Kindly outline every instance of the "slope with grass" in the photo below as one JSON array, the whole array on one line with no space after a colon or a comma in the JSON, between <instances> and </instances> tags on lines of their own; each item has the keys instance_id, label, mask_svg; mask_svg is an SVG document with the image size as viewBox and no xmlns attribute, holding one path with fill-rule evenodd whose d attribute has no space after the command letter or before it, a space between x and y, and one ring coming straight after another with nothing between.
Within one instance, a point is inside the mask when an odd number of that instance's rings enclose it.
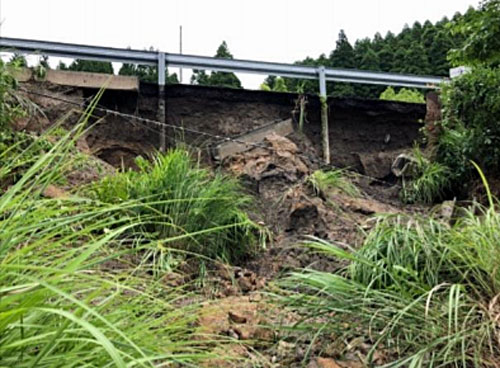
<instances>
[{"instance_id":1,"label":"slope with grass","mask_svg":"<svg viewBox=\"0 0 500 368\"><path fill-rule=\"evenodd\" d=\"M191 162L188 154L178 151L161 158L164 167L142 162L144 173L124 173L94 186L103 198L87 195L86 187L58 198L43 198L46 189L66 178L69 173L81 167L81 157L75 153L75 147L100 96L96 96L73 129L63 134L54 134L54 129L50 129L40 137L32 138L13 132L8 125L20 107L18 100L8 97L15 94L15 82L0 90L0 106L6 120L0 130L15 140L13 145L7 142L0 153L2 159L0 209L0 365L22 367L189 366L197 366L216 358L226 360L225 354L211 353L227 343L227 338L212 339L196 327L200 307L197 296L189 290L189 284L173 286L157 274L155 257L151 257L152 249L168 253L170 243L214 244L205 257L224 257L228 254L244 253L247 247L253 246L253 230L258 237L259 229L245 216L242 205L249 201L240 194L236 181L223 176L211 175ZM116 192L130 188L118 184L128 178L135 180L143 186L124 197L110 193L108 184L114 179ZM161 174L176 175L193 180L159 181ZM197 221L187 226L185 219L196 215ZM173 167L165 164L169 159L182 167ZM0 77L7 75L0 63Z\"/></svg>"},{"instance_id":2,"label":"slope with grass","mask_svg":"<svg viewBox=\"0 0 500 368\"><path fill-rule=\"evenodd\" d=\"M498 205L490 196L490 206L485 208L477 204L464 211L463 216L452 226L427 217L392 215L379 218L375 227L368 235L360 249L347 251L331 243L317 239L307 243L309 247L325 254L349 261L349 265L335 273L328 273L307 269L292 274L280 282L283 292L279 300L304 317L294 328L301 338L314 341L319 335L334 336L339 343L335 355L349 350L354 341L364 346L363 364L393 367L478 367L497 366L500 353L498 338L498 305L499 285L498 262L500 231L500 216L496 210Z\"/></svg>"}]
</instances>

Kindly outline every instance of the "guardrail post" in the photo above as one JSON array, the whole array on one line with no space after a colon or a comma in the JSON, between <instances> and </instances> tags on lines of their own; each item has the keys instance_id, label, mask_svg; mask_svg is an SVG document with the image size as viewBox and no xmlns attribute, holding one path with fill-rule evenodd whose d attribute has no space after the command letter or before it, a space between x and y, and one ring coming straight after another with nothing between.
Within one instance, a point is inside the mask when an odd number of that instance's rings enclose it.
<instances>
[{"instance_id":1,"label":"guardrail post","mask_svg":"<svg viewBox=\"0 0 500 368\"><path fill-rule=\"evenodd\" d=\"M326 86L325 66L321 66L318 68L319 82L320 97L321 111L322 141L323 159L327 165L330 163L330 151L329 138L328 115L327 93Z\"/></svg>"},{"instance_id":2,"label":"guardrail post","mask_svg":"<svg viewBox=\"0 0 500 368\"><path fill-rule=\"evenodd\" d=\"M158 121L162 123L166 123L166 107L165 84L166 67L165 62L165 53L161 52L158 52L158 65L157 69L158 75ZM160 151L165 153L166 149L166 130L165 125L162 124L160 130Z\"/></svg>"}]
</instances>

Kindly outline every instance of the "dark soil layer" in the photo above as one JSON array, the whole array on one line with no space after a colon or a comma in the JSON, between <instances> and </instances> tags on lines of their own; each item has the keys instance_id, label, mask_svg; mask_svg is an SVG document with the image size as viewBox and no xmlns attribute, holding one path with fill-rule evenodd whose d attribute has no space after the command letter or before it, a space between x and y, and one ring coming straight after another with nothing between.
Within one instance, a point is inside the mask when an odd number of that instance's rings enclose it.
<instances>
[{"instance_id":1,"label":"dark soil layer","mask_svg":"<svg viewBox=\"0 0 500 368\"><path fill-rule=\"evenodd\" d=\"M206 160L211 160L210 146L224 137L234 137L275 121L283 120L292 117L296 122L298 114L297 101L299 95L290 93L279 93L183 85L169 85L166 90L167 123L187 130L166 128L167 144L172 147L182 142L198 148ZM397 154L413 145L419 134L420 122L425 117L425 105L375 100L345 99L330 98L328 102L331 157L333 164L343 167L350 167L363 173L382 178L390 175L390 164ZM157 124L144 122L134 118L117 116L94 110L98 123L89 132L87 141L90 148L96 155L114 165L133 166L133 159L138 155L147 155L159 147L159 136L160 128ZM99 102L99 106L156 121L158 101L156 85L142 84L140 94L130 91L106 91ZM320 105L317 96L307 96L305 132L310 144L316 152L321 152L321 136L319 114ZM23 87L39 92L53 94L76 101L88 102L97 90L55 86L44 83L33 83ZM56 121L73 106L31 94L32 99L47 113L48 121ZM190 129L210 134L202 135L189 132ZM67 124L73 124L75 119L68 119Z\"/></svg>"}]
</instances>

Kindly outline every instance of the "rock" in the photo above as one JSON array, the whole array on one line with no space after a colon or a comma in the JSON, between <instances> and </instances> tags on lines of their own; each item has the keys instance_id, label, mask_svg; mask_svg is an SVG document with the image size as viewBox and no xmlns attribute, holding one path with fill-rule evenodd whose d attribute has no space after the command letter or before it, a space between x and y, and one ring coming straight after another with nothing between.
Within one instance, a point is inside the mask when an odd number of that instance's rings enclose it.
<instances>
[{"instance_id":1,"label":"rock","mask_svg":"<svg viewBox=\"0 0 500 368\"><path fill-rule=\"evenodd\" d=\"M69 197L69 194L64 190L54 185L51 184L46 187L42 193L43 196L48 198L57 199L64 199Z\"/></svg>"},{"instance_id":2,"label":"rock","mask_svg":"<svg viewBox=\"0 0 500 368\"><path fill-rule=\"evenodd\" d=\"M337 363L334 359L328 358L317 358L316 362L318 368L342 368L341 366L337 364Z\"/></svg>"},{"instance_id":3,"label":"rock","mask_svg":"<svg viewBox=\"0 0 500 368\"><path fill-rule=\"evenodd\" d=\"M238 323L242 324L247 322L247 318L243 315L233 311L229 311L228 314L230 320L236 323Z\"/></svg>"},{"instance_id":4,"label":"rock","mask_svg":"<svg viewBox=\"0 0 500 368\"><path fill-rule=\"evenodd\" d=\"M381 179L386 177L391 174L391 166L394 160L402 150L398 151L383 152L373 153L375 152L364 153L358 153L359 160L363 169L364 174L372 177Z\"/></svg>"},{"instance_id":5,"label":"rock","mask_svg":"<svg viewBox=\"0 0 500 368\"><path fill-rule=\"evenodd\" d=\"M449 200L443 202L435 207L435 211L439 219L446 223L451 224L455 213L456 204L456 200Z\"/></svg>"},{"instance_id":6,"label":"rock","mask_svg":"<svg viewBox=\"0 0 500 368\"><path fill-rule=\"evenodd\" d=\"M250 279L245 277L240 277L242 278L238 278L237 283L238 281L238 286L239 286L242 292L246 293L255 289L255 285L253 285Z\"/></svg>"}]
</instances>

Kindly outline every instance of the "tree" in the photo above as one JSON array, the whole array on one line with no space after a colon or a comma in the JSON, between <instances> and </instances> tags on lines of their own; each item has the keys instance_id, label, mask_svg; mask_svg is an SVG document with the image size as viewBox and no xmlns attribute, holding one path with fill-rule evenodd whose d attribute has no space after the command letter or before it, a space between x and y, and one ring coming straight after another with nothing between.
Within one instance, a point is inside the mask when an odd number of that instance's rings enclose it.
<instances>
[{"instance_id":1,"label":"tree","mask_svg":"<svg viewBox=\"0 0 500 368\"><path fill-rule=\"evenodd\" d=\"M393 70L394 64L394 49L388 44L386 44L378 54L379 64L380 71L389 72Z\"/></svg>"},{"instance_id":2,"label":"tree","mask_svg":"<svg viewBox=\"0 0 500 368\"><path fill-rule=\"evenodd\" d=\"M327 57L323 54L316 58L308 57L294 64L300 65L317 66L321 65L340 68L351 68L415 74L447 75L450 63L447 59L447 51L463 43L464 36L458 33L450 34L448 26L450 20L446 17L435 24L429 21L422 23L416 22L410 27L407 23L397 35L389 31L384 38L380 33L376 33L371 40L367 38L356 41L353 47L349 42L346 34L342 29L336 42L335 49L330 52ZM378 98L385 87L354 85L342 83L327 83L327 92L336 96L358 96L372 98ZM302 81L298 79L284 78L288 90L303 93L318 93L318 82L313 80ZM455 14L452 22L472 18L477 11L473 9L468 11L465 15ZM492 2L500 2L500 0L488 0ZM275 82L269 82L269 86Z\"/></svg>"},{"instance_id":3,"label":"tree","mask_svg":"<svg viewBox=\"0 0 500 368\"><path fill-rule=\"evenodd\" d=\"M213 72L208 76L204 70L195 70L191 78L191 83L198 85L204 85L224 87L235 88L242 88L241 82L238 78L234 73L224 72ZM223 41L216 51L215 58L233 59L233 55L229 51L226 41Z\"/></svg>"},{"instance_id":4,"label":"tree","mask_svg":"<svg viewBox=\"0 0 500 368\"><path fill-rule=\"evenodd\" d=\"M453 43L450 37L448 32L441 30L435 36L433 41L428 50L429 59L431 68L432 68L431 73L435 75L447 76L449 74L450 64L447 58L448 51L453 47Z\"/></svg>"},{"instance_id":5,"label":"tree","mask_svg":"<svg viewBox=\"0 0 500 368\"><path fill-rule=\"evenodd\" d=\"M203 70L198 70L194 69L191 78L191 84L198 85L210 85L209 78L210 76Z\"/></svg>"},{"instance_id":6,"label":"tree","mask_svg":"<svg viewBox=\"0 0 500 368\"><path fill-rule=\"evenodd\" d=\"M277 77L272 75L270 75L264 80L263 84L265 84L272 90L273 88Z\"/></svg>"},{"instance_id":7,"label":"tree","mask_svg":"<svg viewBox=\"0 0 500 368\"><path fill-rule=\"evenodd\" d=\"M353 48L349 42L344 30L341 30L339 34L335 49L331 53L329 58L331 66L335 67L344 68L353 68L355 61L355 54Z\"/></svg>"},{"instance_id":8,"label":"tree","mask_svg":"<svg viewBox=\"0 0 500 368\"><path fill-rule=\"evenodd\" d=\"M72 71L91 72L97 73L112 74L114 73L113 67L110 62L94 61L90 60L76 59L71 63L67 69Z\"/></svg>"},{"instance_id":9,"label":"tree","mask_svg":"<svg viewBox=\"0 0 500 368\"><path fill-rule=\"evenodd\" d=\"M315 94L319 93L319 88L317 80L305 80L290 78L285 78L285 83L289 91L293 91L302 94L307 93L311 94ZM296 62L293 64L299 65L312 66L325 65L329 65L328 59L323 53L318 59L314 59L310 57L308 57L302 61Z\"/></svg>"},{"instance_id":10,"label":"tree","mask_svg":"<svg viewBox=\"0 0 500 368\"><path fill-rule=\"evenodd\" d=\"M449 55L450 59L454 65L466 64L473 65L484 64L482 65L496 66L500 66L500 0L487 0L481 4L478 11L468 11L465 16L453 21L451 28L452 34L464 37L465 41L464 45L460 48L453 49Z\"/></svg>"},{"instance_id":11,"label":"tree","mask_svg":"<svg viewBox=\"0 0 500 368\"><path fill-rule=\"evenodd\" d=\"M141 81L153 83L157 83L158 79L158 70L156 66L139 65L127 63L124 63L120 69L118 73L119 75L130 76L134 76L138 77ZM166 84L175 84L179 83L176 72L173 74L169 74L167 68L165 71L165 80ZM151 45L147 51L155 52L159 52Z\"/></svg>"},{"instance_id":12,"label":"tree","mask_svg":"<svg viewBox=\"0 0 500 368\"><path fill-rule=\"evenodd\" d=\"M366 54L370 52L371 51L374 53L371 41L368 37L363 39L355 41L354 48L354 66L359 69L365 69L363 63L364 65L363 61L365 58Z\"/></svg>"},{"instance_id":13,"label":"tree","mask_svg":"<svg viewBox=\"0 0 500 368\"><path fill-rule=\"evenodd\" d=\"M428 57L426 52L422 44L416 41L411 44L408 50L404 55L402 72L412 74L430 74L430 67Z\"/></svg>"},{"instance_id":14,"label":"tree","mask_svg":"<svg viewBox=\"0 0 500 368\"><path fill-rule=\"evenodd\" d=\"M288 89L284 79L280 77L269 76L260 86L260 89L265 91L284 92L288 92ZM266 81L272 81L271 85Z\"/></svg>"},{"instance_id":15,"label":"tree","mask_svg":"<svg viewBox=\"0 0 500 368\"><path fill-rule=\"evenodd\" d=\"M132 64L124 63L120 69L118 74L128 76L134 76L138 77L141 81L153 83L157 83L158 79L158 72L157 67L153 66L138 65ZM165 78L166 84L175 84L179 83L176 73L172 74L169 74L167 69L165 72Z\"/></svg>"}]
</instances>

